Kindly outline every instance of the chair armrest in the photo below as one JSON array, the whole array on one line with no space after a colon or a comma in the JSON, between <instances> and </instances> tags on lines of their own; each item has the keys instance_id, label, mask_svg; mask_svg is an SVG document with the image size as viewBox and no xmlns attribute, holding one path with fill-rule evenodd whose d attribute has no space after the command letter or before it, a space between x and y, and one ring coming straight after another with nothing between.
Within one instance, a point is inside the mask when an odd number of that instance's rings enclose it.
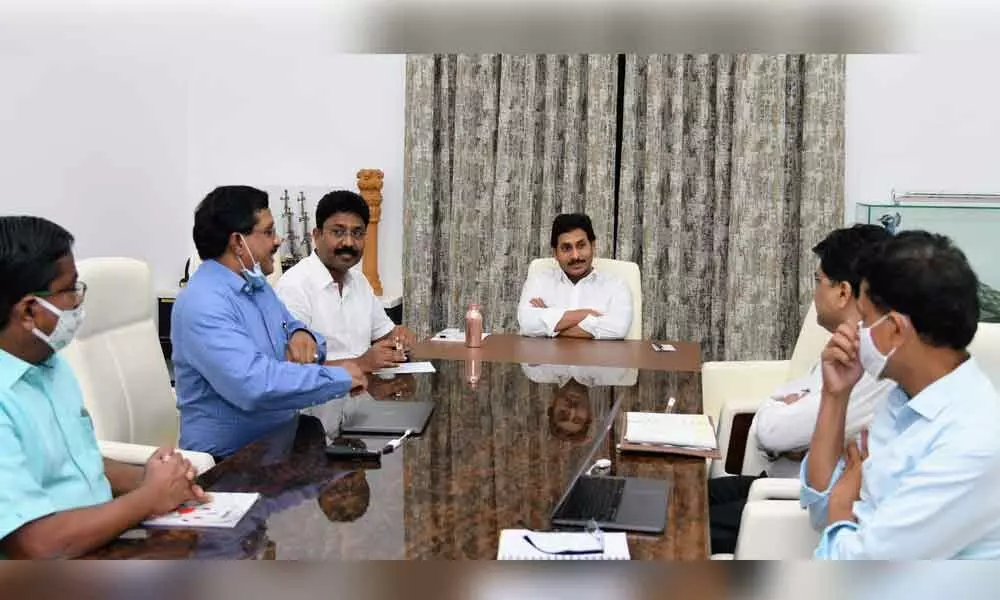
<instances>
[{"instance_id":1,"label":"chair armrest","mask_svg":"<svg viewBox=\"0 0 1000 600\"><path fill-rule=\"evenodd\" d=\"M778 386L788 381L790 360L778 361L720 361L702 363L702 392L704 413L713 418L718 418L725 403L730 400L738 398L766 398Z\"/></svg>"},{"instance_id":2,"label":"chair armrest","mask_svg":"<svg viewBox=\"0 0 1000 600\"><path fill-rule=\"evenodd\" d=\"M710 466L709 478L714 478L742 472L740 468L730 472L726 470L726 464L730 457L730 446L733 439L735 419L738 415L755 414L759 406L764 402L766 394L753 397L743 397L727 399L723 405L717 425L717 440L722 454L721 458L713 460ZM745 448L737 447L736 452L745 452L756 445L747 441ZM740 444L746 429L742 427L736 438L736 443ZM734 459L738 458L741 454L737 454ZM741 466L746 458L740 462Z\"/></svg>"},{"instance_id":3,"label":"chair armrest","mask_svg":"<svg viewBox=\"0 0 1000 600\"><path fill-rule=\"evenodd\" d=\"M152 446L110 441L98 441L98 445L101 455L107 459L134 465L145 465L157 448ZM201 452L180 450L181 455L191 461L199 475L215 466L215 462L211 455Z\"/></svg>"},{"instance_id":4,"label":"chair armrest","mask_svg":"<svg viewBox=\"0 0 1000 600\"><path fill-rule=\"evenodd\" d=\"M772 478L768 477L755 480L751 486L748 495L748 502L772 500L793 500L797 502L800 497L801 482L797 479L785 478Z\"/></svg>"},{"instance_id":5,"label":"chair armrest","mask_svg":"<svg viewBox=\"0 0 1000 600\"><path fill-rule=\"evenodd\" d=\"M810 559L819 542L820 534L811 528L808 511L800 507L799 503L788 500L758 500L745 504L734 557L738 560L761 560Z\"/></svg>"}]
</instances>

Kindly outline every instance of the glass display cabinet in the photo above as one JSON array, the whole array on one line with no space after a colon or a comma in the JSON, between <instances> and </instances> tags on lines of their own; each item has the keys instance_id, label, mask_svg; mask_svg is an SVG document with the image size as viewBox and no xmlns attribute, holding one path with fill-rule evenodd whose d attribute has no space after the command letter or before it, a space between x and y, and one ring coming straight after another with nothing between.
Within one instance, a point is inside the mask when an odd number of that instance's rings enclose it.
<instances>
[{"instance_id":1,"label":"glass display cabinet","mask_svg":"<svg viewBox=\"0 0 1000 600\"><path fill-rule=\"evenodd\" d=\"M856 204L856 222L881 225L893 232L921 229L949 236L962 249L980 279L981 322L1000 322L1000 195L979 195L909 194L905 196L894 196L892 200L880 202L863 202Z\"/></svg>"}]
</instances>

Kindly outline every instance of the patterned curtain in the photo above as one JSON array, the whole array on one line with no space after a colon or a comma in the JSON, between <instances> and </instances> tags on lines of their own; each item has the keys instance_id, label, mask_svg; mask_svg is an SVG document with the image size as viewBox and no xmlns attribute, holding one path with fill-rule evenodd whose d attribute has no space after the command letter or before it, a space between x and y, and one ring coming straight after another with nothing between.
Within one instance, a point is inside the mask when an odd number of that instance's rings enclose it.
<instances>
[{"instance_id":1,"label":"patterned curtain","mask_svg":"<svg viewBox=\"0 0 1000 600\"><path fill-rule=\"evenodd\" d=\"M843 221L844 56L676 55L644 57L626 56L617 258L638 262L643 275L644 329L651 337L701 341L705 360L785 358L790 355L811 297L815 261L810 248Z\"/></svg>"},{"instance_id":2,"label":"patterned curtain","mask_svg":"<svg viewBox=\"0 0 1000 600\"><path fill-rule=\"evenodd\" d=\"M422 335L450 326L461 326L468 303L482 302L487 330L516 330L516 302L531 258L550 255L548 235L553 217L560 212L585 211L593 218L600 249L609 257L613 251L613 192L616 113L616 60L614 56L415 55L407 57L404 199L406 236L404 254L405 323Z\"/></svg>"}]
</instances>

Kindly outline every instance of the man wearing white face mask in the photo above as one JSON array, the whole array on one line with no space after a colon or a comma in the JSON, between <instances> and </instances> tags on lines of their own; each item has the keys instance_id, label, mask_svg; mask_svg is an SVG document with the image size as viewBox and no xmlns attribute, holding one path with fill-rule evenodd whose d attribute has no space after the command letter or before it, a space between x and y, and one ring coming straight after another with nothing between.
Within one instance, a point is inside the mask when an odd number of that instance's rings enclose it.
<instances>
[{"instance_id":1,"label":"man wearing white face mask","mask_svg":"<svg viewBox=\"0 0 1000 600\"><path fill-rule=\"evenodd\" d=\"M1000 402L1000 396L966 349L975 334L979 317L978 282L964 255L945 237L924 232L903 232L883 243L858 266L863 278L860 302L861 324L840 326L822 356L822 398L815 431L801 473L803 506L808 508L815 527L824 531L815 557L837 559L1000 559ZM864 373L896 382L885 404L877 410L869 433L858 440L845 440L844 426L847 397Z\"/></svg>"},{"instance_id":2,"label":"man wearing white face mask","mask_svg":"<svg viewBox=\"0 0 1000 600\"><path fill-rule=\"evenodd\" d=\"M178 405L181 415L181 448L208 452L221 459L296 416L298 411L365 388L366 378L355 365L325 366L325 340L291 315L265 279L274 269L274 254L279 246L266 192L246 186L223 186L210 192L195 210L194 241L203 262L179 295L173 309L171 333Z\"/></svg>"},{"instance_id":3,"label":"man wearing white face mask","mask_svg":"<svg viewBox=\"0 0 1000 600\"><path fill-rule=\"evenodd\" d=\"M0 217L0 557L23 558L71 558L102 546L146 518L172 510L185 501L204 499L204 492L192 482L195 471L189 462L169 448L159 449L144 468L102 459L78 384L69 366L56 353L70 343L83 320L86 285L78 280L72 252L73 237L60 226L38 217Z\"/></svg>"}]
</instances>

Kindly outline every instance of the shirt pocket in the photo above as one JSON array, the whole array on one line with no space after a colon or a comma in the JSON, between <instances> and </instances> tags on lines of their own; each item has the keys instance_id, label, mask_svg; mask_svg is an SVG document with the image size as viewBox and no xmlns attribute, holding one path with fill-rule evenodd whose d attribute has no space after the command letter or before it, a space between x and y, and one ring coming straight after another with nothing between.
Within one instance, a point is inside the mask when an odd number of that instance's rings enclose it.
<instances>
[{"instance_id":1,"label":"shirt pocket","mask_svg":"<svg viewBox=\"0 0 1000 600\"><path fill-rule=\"evenodd\" d=\"M100 451L97 444L97 440L93 421L89 413L84 410L77 416L76 431L70 434L70 447L73 452L82 459L89 460L96 458L100 459Z\"/></svg>"}]
</instances>

